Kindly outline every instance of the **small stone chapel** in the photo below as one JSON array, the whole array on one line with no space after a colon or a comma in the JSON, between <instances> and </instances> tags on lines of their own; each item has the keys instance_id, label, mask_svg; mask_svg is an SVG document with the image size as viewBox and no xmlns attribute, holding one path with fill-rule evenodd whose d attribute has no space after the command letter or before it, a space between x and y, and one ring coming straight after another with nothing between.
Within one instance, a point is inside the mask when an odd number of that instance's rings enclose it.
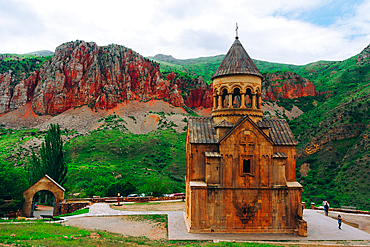
<instances>
[{"instance_id":1,"label":"small stone chapel","mask_svg":"<svg viewBox=\"0 0 370 247\"><path fill-rule=\"evenodd\" d=\"M186 222L189 232L198 233L210 232L267 233L292 233L307 237L307 224L302 218L302 187L296 180L296 149L297 143L287 122L283 119L264 119L261 101L261 83L262 75L239 41L237 36L234 42L212 78L213 84L213 102L212 117L192 117L188 119L188 124L186 142Z\"/></svg>"}]
</instances>

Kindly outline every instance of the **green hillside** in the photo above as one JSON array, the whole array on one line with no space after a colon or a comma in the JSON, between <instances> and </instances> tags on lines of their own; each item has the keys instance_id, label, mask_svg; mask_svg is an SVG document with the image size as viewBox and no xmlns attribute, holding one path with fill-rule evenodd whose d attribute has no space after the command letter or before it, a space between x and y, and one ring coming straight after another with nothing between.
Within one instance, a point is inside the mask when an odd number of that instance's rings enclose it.
<instances>
[{"instance_id":1,"label":"green hillside","mask_svg":"<svg viewBox=\"0 0 370 247\"><path fill-rule=\"evenodd\" d=\"M66 145L67 160L69 161L69 168L68 181L65 187L77 192L82 192L87 196L99 195L100 196L106 196L109 185L121 179L130 179L138 186L138 190L130 193L144 192L140 190L152 177L158 177L168 183L168 193L186 191L184 186L185 166L185 133L179 134L172 129L168 129L140 135L133 134L118 130L98 130L86 136L81 136L74 139Z\"/></svg>"},{"instance_id":2,"label":"green hillside","mask_svg":"<svg viewBox=\"0 0 370 247\"><path fill-rule=\"evenodd\" d=\"M369 143L366 137L369 135L370 119L370 65L369 60L364 64L357 64L356 56L341 62L319 63L307 65L300 73L313 81L319 90L329 91L325 100L312 105L312 109L289 123L299 142L299 155L297 161L297 168L299 172L301 164L308 163L311 169L306 177L301 176L298 180L304 185L305 199L318 203L326 198L332 201L333 205L350 205L370 209L370 177L370 152L368 148Z\"/></svg>"},{"instance_id":3,"label":"green hillside","mask_svg":"<svg viewBox=\"0 0 370 247\"><path fill-rule=\"evenodd\" d=\"M130 180L137 185L137 190L131 193L141 193L144 185L154 177L158 177L167 183L168 193L185 191L185 184L184 180L185 174L185 132L179 134L170 127L165 130L160 130L146 134L138 135L117 129L102 129L94 131L87 135L79 135L66 143L64 147L66 160L69 166L68 177L65 187L69 193L80 193L82 197L97 195L106 197L109 185L121 180ZM33 151L37 153L39 147L28 147L25 143L33 137L43 140L45 132L36 130L22 130L0 129L0 159L6 163L16 168L28 166L29 162L29 154ZM69 131L63 131L64 136L74 134Z\"/></svg>"},{"instance_id":4,"label":"green hillside","mask_svg":"<svg viewBox=\"0 0 370 247\"><path fill-rule=\"evenodd\" d=\"M173 71L180 73L187 73L197 77L201 76L204 80L206 82L209 84L211 83L211 79L214 73L220 64L225 55L221 55L209 57L204 57L192 59L175 59L171 57L170 61L160 60L158 60L164 57L157 56L148 58L160 63L160 68L162 73L167 73Z\"/></svg>"},{"instance_id":5,"label":"green hillside","mask_svg":"<svg viewBox=\"0 0 370 247\"><path fill-rule=\"evenodd\" d=\"M198 77L201 76L209 85L212 81L211 78L215 72L225 56L226 55L216 55L218 56L207 57L203 57L192 59L175 59L173 58L168 61L168 59L162 60L164 58L160 56L150 57L149 58L156 61L160 63L161 72L178 71L186 72ZM278 71L291 71L293 72L299 70L300 66L288 64L273 63L254 59L253 60L259 69L261 73L264 73Z\"/></svg>"},{"instance_id":6,"label":"green hillside","mask_svg":"<svg viewBox=\"0 0 370 247\"><path fill-rule=\"evenodd\" d=\"M0 54L0 74L5 73L11 71L15 78L14 82L19 80L23 77L28 78L29 74L40 68L42 64L50 60L51 60L52 56L48 55L49 56L38 56L27 54L22 55L16 54Z\"/></svg>"},{"instance_id":7,"label":"green hillside","mask_svg":"<svg viewBox=\"0 0 370 247\"><path fill-rule=\"evenodd\" d=\"M302 97L298 99L279 99L278 104L288 109L294 104L305 112L298 118L289 121L292 131L299 142L297 160L297 180L304 185L303 200L308 203L313 202L320 204L324 200L329 200L331 206L347 205L370 210L370 62L370 49L368 46L362 53L343 61L321 61L301 66L266 62L254 60L262 73L289 71L296 73L314 83L317 91L326 92L320 96ZM117 129L100 129L88 135L81 135L71 139L65 146L66 156L70 169L66 186L69 191L82 194L79 196L105 195L110 184L123 179L130 179L138 185L137 193L141 191L147 181L157 176L168 184L169 192L184 192L185 160L185 132L179 134L170 127L143 135L136 135ZM213 74L222 60L223 54L215 57L181 60L159 61L164 76L173 71L186 78L196 78L200 76L209 84ZM21 166L27 163L27 156L22 154L25 148L21 145L34 136L43 137L44 133L36 130L9 130L1 129L0 159L13 165ZM19 73L32 71L50 58L32 57L28 58L0 55L0 74L10 69ZM68 131L63 135L71 135ZM27 147L29 151L35 147Z\"/></svg>"}]
</instances>

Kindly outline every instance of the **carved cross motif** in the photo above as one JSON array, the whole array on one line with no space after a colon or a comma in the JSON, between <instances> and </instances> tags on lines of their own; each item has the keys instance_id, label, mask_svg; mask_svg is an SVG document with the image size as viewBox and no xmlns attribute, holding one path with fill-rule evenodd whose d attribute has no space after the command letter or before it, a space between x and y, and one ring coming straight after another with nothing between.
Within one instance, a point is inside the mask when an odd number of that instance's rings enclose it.
<instances>
[{"instance_id":1,"label":"carved cross motif","mask_svg":"<svg viewBox=\"0 0 370 247\"><path fill-rule=\"evenodd\" d=\"M245 152L248 152L250 150L254 150L255 143L253 141L249 141L248 143L247 141L244 147L245 148Z\"/></svg>"},{"instance_id":2,"label":"carved cross motif","mask_svg":"<svg viewBox=\"0 0 370 247\"><path fill-rule=\"evenodd\" d=\"M262 199L261 192L262 191L258 191L258 192L254 198L249 203L240 201L239 203L234 197L233 204L236 210L236 215L239 217L243 224L247 224L249 220L253 220L257 211L261 208L261 204L257 202Z\"/></svg>"},{"instance_id":3,"label":"carved cross motif","mask_svg":"<svg viewBox=\"0 0 370 247\"><path fill-rule=\"evenodd\" d=\"M244 151L246 152L250 151L254 151L254 149L255 143L251 137L251 134L250 136L249 131L245 131L242 135L241 137L240 144L244 146Z\"/></svg>"}]
</instances>

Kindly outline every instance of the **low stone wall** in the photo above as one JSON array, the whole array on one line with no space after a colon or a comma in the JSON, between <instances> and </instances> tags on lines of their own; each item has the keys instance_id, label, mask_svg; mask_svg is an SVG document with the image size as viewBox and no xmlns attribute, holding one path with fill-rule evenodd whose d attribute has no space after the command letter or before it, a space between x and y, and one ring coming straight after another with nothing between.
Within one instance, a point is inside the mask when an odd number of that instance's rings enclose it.
<instances>
[{"instance_id":1,"label":"low stone wall","mask_svg":"<svg viewBox=\"0 0 370 247\"><path fill-rule=\"evenodd\" d=\"M60 214L66 214L74 212L78 210L86 207L87 206L93 204L89 201L86 201L82 202L63 202L61 205L60 210Z\"/></svg>"},{"instance_id":2,"label":"low stone wall","mask_svg":"<svg viewBox=\"0 0 370 247\"><path fill-rule=\"evenodd\" d=\"M118 198L120 203L121 202L131 202L140 203L152 201L178 200L185 200L185 196L175 196L173 197L106 197L102 198L98 197L88 198L82 198L66 199L61 205L60 210L61 214L65 214L74 212L85 207L94 203L118 203Z\"/></svg>"},{"instance_id":3,"label":"low stone wall","mask_svg":"<svg viewBox=\"0 0 370 247\"><path fill-rule=\"evenodd\" d=\"M98 197L88 198L81 198L69 199L65 200L68 202L79 201L88 201L96 203L100 202L113 203L118 202L118 198L120 202L136 202L138 203L143 202L156 201L175 200L185 200L185 196L175 196L173 197L106 197L102 198Z\"/></svg>"},{"instance_id":4,"label":"low stone wall","mask_svg":"<svg viewBox=\"0 0 370 247\"><path fill-rule=\"evenodd\" d=\"M348 213L363 214L370 214L370 211L354 210L349 209L335 208L329 208L329 212L332 211ZM324 208L322 207L315 207L312 209L319 210L324 210Z\"/></svg>"}]
</instances>

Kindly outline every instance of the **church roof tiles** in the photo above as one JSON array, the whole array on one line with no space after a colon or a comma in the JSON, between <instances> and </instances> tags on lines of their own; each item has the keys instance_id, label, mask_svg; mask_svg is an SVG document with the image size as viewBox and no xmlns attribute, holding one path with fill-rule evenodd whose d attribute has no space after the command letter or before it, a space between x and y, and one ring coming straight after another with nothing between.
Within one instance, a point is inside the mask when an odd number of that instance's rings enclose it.
<instances>
[{"instance_id":1,"label":"church roof tiles","mask_svg":"<svg viewBox=\"0 0 370 247\"><path fill-rule=\"evenodd\" d=\"M189 137L189 143L206 144L215 144L224 139L222 137L219 141L217 135L215 128L215 125L212 118L200 117L191 117L188 119ZM261 128L269 128L269 136L275 145L299 145L295 138L286 120L282 119L263 119L257 123L257 126ZM243 121L247 115L238 121L234 126L224 137L225 137Z\"/></svg>"},{"instance_id":2,"label":"church roof tiles","mask_svg":"<svg viewBox=\"0 0 370 247\"><path fill-rule=\"evenodd\" d=\"M212 118L200 117L190 117L188 120L189 142L191 143L208 144L217 143L218 141L217 135L215 130L215 126Z\"/></svg>"},{"instance_id":3,"label":"church roof tiles","mask_svg":"<svg viewBox=\"0 0 370 247\"><path fill-rule=\"evenodd\" d=\"M254 75L262 77L262 76L256 65L255 65L253 61L245 50L238 38L236 38L234 42L225 57L216 71L212 78L213 79L217 77L229 75L236 75L241 74Z\"/></svg>"},{"instance_id":4,"label":"church roof tiles","mask_svg":"<svg viewBox=\"0 0 370 247\"><path fill-rule=\"evenodd\" d=\"M234 127L234 124L231 123L225 120L222 120L221 122L214 126L217 127L223 127L230 128Z\"/></svg>"},{"instance_id":5,"label":"church roof tiles","mask_svg":"<svg viewBox=\"0 0 370 247\"><path fill-rule=\"evenodd\" d=\"M298 145L298 143L294 137L294 136L286 120L282 119L263 119L257 123L257 127L264 128L268 127L269 129L269 135L272 140L275 144L276 145Z\"/></svg>"}]
</instances>

